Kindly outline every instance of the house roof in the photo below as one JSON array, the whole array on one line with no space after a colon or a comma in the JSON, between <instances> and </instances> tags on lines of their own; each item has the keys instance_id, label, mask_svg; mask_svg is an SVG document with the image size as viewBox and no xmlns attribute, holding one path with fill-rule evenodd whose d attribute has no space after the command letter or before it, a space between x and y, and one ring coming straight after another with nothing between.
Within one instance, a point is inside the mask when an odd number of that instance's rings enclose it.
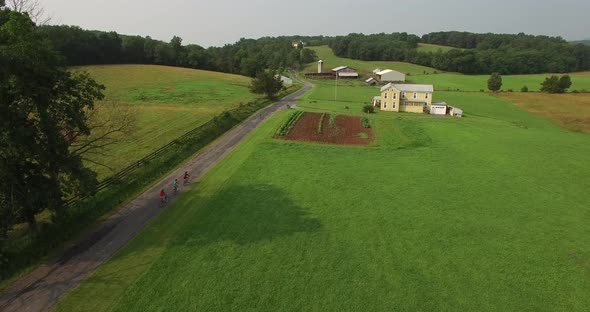
<instances>
[{"instance_id":1,"label":"house roof","mask_svg":"<svg viewBox=\"0 0 590 312\"><path fill-rule=\"evenodd\" d=\"M331 70L337 72L342 70L348 68L348 66L341 66L337 67Z\"/></svg>"},{"instance_id":2,"label":"house roof","mask_svg":"<svg viewBox=\"0 0 590 312\"><path fill-rule=\"evenodd\" d=\"M405 92L434 92L434 88L433 85L408 84L396 84L390 83L381 88L381 92L383 92L391 88L394 88L400 91Z\"/></svg>"},{"instance_id":3,"label":"house roof","mask_svg":"<svg viewBox=\"0 0 590 312\"><path fill-rule=\"evenodd\" d=\"M372 78L370 78L364 81L366 82L368 82L366 83L373 81L377 81L375 79L371 77Z\"/></svg>"},{"instance_id":4,"label":"house roof","mask_svg":"<svg viewBox=\"0 0 590 312\"><path fill-rule=\"evenodd\" d=\"M372 98L372 101L378 100L376 101L381 101L381 96L375 96Z\"/></svg>"},{"instance_id":5,"label":"house roof","mask_svg":"<svg viewBox=\"0 0 590 312\"><path fill-rule=\"evenodd\" d=\"M338 73L338 76L343 77L358 77L359 75L358 73L354 72L342 72Z\"/></svg>"},{"instance_id":6,"label":"house roof","mask_svg":"<svg viewBox=\"0 0 590 312\"><path fill-rule=\"evenodd\" d=\"M376 73L378 75L383 75L388 73L393 72L404 75L406 75L402 73L394 70L388 69L385 70L383 70Z\"/></svg>"},{"instance_id":7,"label":"house roof","mask_svg":"<svg viewBox=\"0 0 590 312\"><path fill-rule=\"evenodd\" d=\"M447 106L449 105L445 102L434 102L430 105L435 106Z\"/></svg>"}]
</instances>

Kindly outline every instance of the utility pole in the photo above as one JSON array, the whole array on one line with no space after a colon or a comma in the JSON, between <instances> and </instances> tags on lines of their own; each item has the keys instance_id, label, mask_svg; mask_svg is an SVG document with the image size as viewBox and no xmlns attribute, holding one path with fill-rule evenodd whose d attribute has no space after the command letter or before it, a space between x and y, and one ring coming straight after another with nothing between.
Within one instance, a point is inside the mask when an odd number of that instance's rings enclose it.
<instances>
[{"instance_id":1,"label":"utility pole","mask_svg":"<svg viewBox=\"0 0 590 312\"><path fill-rule=\"evenodd\" d=\"M336 107L337 101L337 94L338 82L338 78L339 74L340 73L336 72L336 77L335 82L336 80L335 87L335 92L334 103L334 107Z\"/></svg>"}]
</instances>

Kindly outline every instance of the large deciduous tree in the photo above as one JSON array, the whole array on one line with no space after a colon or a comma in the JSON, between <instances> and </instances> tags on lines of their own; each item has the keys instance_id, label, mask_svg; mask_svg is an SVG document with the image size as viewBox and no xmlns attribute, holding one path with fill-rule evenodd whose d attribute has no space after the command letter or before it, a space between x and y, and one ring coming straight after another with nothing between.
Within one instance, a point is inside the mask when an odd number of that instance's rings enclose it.
<instances>
[{"instance_id":1,"label":"large deciduous tree","mask_svg":"<svg viewBox=\"0 0 590 312\"><path fill-rule=\"evenodd\" d=\"M561 77L554 75L550 76L552 77L547 77L542 84L541 91L549 93L563 93L569 88L570 88L572 83L569 75L565 75Z\"/></svg>"},{"instance_id":2,"label":"large deciduous tree","mask_svg":"<svg viewBox=\"0 0 590 312\"><path fill-rule=\"evenodd\" d=\"M276 75L276 73L272 71L262 71L257 73L255 78L252 81L250 88L253 93L260 94L265 94L267 98L271 99L275 97L276 95L283 87L282 81L280 80L280 76Z\"/></svg>"},{"instance_id":3,"label":"large deciduous tree","mask_svg":"<svg viewBox=\"0 0 590 312\"><path fill-rule=\"evenodd\" d=\"M87 112L93 109L95 101L103 98L103 87L84 73L70 73L61 67L60 57L46 45L29 16L0 6L0 212L3 230L15 223L25 221L29 223L32 229L36 229L35 214L47 208L60 215L63 205L62 201L65 195L78 192L96 183L95 174L83 166L80 155L70 151L75 137L90 135Z\"/></svg>"},{"instance_id":4,"label":"large deciduous tree","mask_svg":"<svg viewBox=\"0 0 590 312\"><path fill-rule=\"evenodd\" d=\"M503 84L501 75L498 73L493 73L488 80L487 85L488 83L488 89L491 91L496 92L500 90Z\"/></svg>"}]
</instances>

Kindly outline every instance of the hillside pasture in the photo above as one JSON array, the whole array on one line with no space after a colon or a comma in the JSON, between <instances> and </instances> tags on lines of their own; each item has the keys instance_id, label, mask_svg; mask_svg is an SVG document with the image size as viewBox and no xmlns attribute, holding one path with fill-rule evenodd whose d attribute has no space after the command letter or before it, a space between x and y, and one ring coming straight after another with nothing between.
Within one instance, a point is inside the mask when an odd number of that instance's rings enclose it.
<instances>
[{"instance_id":1,"label":"hillside pasture","mask_svg":"<svg viewBox=\"0 0 590 312\"><path fill-rule=\"evenodd\" d=\"M391 69L399 71L403 73L408 73L412 75L421 75L425 73L434 73L436 70L432 68L403 62L377 61L364 61L345 58L341 58L335 55L329 46L320 46L318 47L311 47L309 48L315 51L319 59L323 60L325 69L328 70L340 66L348 66L357 69L362 76L372 75L373 70L377 68L384 69ZM317 63L311 63L304 68L303 72L317 72Z\"/></svg>"},{"instance_id":2,"label":"hillside pasture","mask_svg":"<svg viewBox=\"0 0 590 312\"><path fill-rule=\"evenodd\" d=\"M436 118L420 114L380 112L371 116L377 142L368 146L343 146L299 143L273 139L275 131L293 112L286 111L275 115L206 175L192 191L164 211L161 216L87 280L60 301L55 310L131 311L150 310L281 311L585 311L590 306L588 268L590 257L587 186L590 182L590 136L564 130L543 118L532 114L504 99L484 93L439 92L436 96L465 109L466 118ZM299 103L301 108L313 99L318 107L330 108L321 86L316 86L313 93ZM357 87L342 87L341 94L361 97Z\"/></svg>"},{"instance_id":3,"label":"hillside pasture","mask_svg":"<svg viewBox=\"0 0 590 312\"><path fill-rule=\"evenodd\" d=\"M111 65L107 66L94 66L76 67L74 70L87 72L100 83L106 86L106 101L110 101L122 106L131 106L136 116L136 129L132 135L110 147L106 155L94 155L92 161L105 164L110 168L89 164L98 173L100 178L106 177L148 154L186 132L199 126L225 110L236 107L242 102L247 102L255 99L248 89L250 79L246 77L206 71L151 65Z\"/></svg>"},{"instance_id":4,"label":"hillside pasture","mask_svg":"<svg viewBox=\"0 0 590 312\"><path fill-rule=\"evenodd\" d=\"M442 91L478 91L482 90L487 91L487 81L490 75L466 75L454 73L439 73L441 74L414 76L407 77L408 82L423 84L434 84L435 90ZM532 75L508 75L502 76L503 80L502 90L506 91L511 90L515 92L520 92L523 86L527 86L530 91L540 91L541 84L545 79L553 74L534 74ZM583 72L579 73L571 73L572 83L570 90L590 90L590 72ZM560 76L565 74L555 74Z\"/></svg>"},{"instance_id":5,"label":"hillside pasture","mask_svg":"<svg viewBox=\"0 0 590 312\"><path fill-rule=\"evenodd\" d=\"M423 43L419 43L418 45L418 49L416 49L420 52L430 52L434 53L439 51L446 52L447 52L453 49L457 49L459 48L455 48L453 47L440 45L434 44ZM460 50L465 50L463 49L459 49Z\"/></svg>"},{"instance_id":6,"label":"hillside pasture","mask_svg":"<svg viewBox=\"0 0 590 312\"><path fill-rule=\"evenodd\" d=\"M554 121L563 127L577 132L590 133L590 94L555 94L533 93L501 93L499 97L507 99L530 112L543 116Z\"/></svg>"}]
</instances>

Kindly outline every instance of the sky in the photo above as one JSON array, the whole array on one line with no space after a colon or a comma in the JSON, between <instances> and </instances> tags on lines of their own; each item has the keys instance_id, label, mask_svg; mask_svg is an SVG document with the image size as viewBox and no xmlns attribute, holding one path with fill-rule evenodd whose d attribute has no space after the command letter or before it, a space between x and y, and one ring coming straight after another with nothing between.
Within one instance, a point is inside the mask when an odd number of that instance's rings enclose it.
<instances>
[{"instance_id":1,"label":"sky","mask_svg":"<svg viewBox=\"0 0 590 312\"><path fill-rule=\"evenodd\" d=\"M292 35L345 35L349 33L381 33L404 32L420 35L431 32L452 30L478 32L542 34L562 37L568 40L590 39L590 0L563 0L559 1L531 0L457 0L453 1L433 0L353 0L180 0L101 0L39 0L50 16L52 24L76 25L86 29L112 31L122 34L149 36L155 39L168 41L175 35L180 36L185 44L198 44L205 47L222 45L235 42L241 38L257 38L265 36Z\"/></svg>"}]
</instances>

